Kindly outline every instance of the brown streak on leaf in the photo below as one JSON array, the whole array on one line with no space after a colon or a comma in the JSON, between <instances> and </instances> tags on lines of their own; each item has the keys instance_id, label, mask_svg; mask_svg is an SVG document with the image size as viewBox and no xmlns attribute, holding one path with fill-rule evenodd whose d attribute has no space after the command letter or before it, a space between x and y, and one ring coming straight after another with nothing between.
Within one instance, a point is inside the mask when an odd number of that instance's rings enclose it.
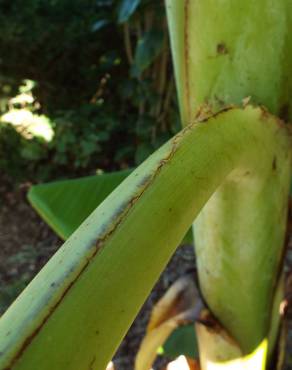
<instances>
[{"instance_id":1,"label":"brown streak on leaf","mask_svg":"<svg viewBox=\"0 0 292 370\"><path fill-rule=\"evenodd\" d=\"M272 168L275 172L277 169L277 158L276 155L273 159Z\"/></svg>"},{"instance_id":2,"label":"brown streak on leaf","mask_svg":"<svg viewBox=\"0 0 292 370\"><path fill-rule=\"evenodd\" d=\"M239 346L229 332L225 329L211 312L209 309L203 309L201 312L199 319L198 318L197 323L203 325L207 331L211 334L215 334L225 339L225 341L231 343L229 344Z\"/></svg>"},{"instance_id":3,"label":"brown streak on leaf","mask_svg":"<svg viewBox=\"0 0 292 370\"><path fill-rule=\"evenodd\" d=\"M184 49L185 73L185 87L186 91L185 93L186 97L187 111L187 120L190 121L191 119L190 95L189 76L189 12L190 0L185 0L184 11L185 22L184 29L184 43L185 47Z\"/></svg>"},{"instance_id":4,"label":"brown streak on leaf","mask_svg":"<svg viewBox=\"0 0 292 370\"><path fill-rule=\"evenodd\" d=\"M89 364L89 370L93 370L94 363L96 362L96 357L95 355Z\"/></svg>"}]
</instances>

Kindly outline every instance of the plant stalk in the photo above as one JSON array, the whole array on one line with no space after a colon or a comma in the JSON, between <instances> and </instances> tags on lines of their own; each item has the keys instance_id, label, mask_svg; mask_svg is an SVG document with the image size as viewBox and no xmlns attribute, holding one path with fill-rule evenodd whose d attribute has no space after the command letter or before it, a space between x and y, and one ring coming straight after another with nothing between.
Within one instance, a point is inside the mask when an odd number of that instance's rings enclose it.
<instances>
[{"instance_id":1,"label":"plant stalk","mask_svg":"<svg viewBox=\"0 0 292 370\"><path fill-rule=\"evenodd\" d=\"M105 368L167 262L193 221L212 194L229 174L240 169L249 169L253 175L271 159L266 155L272 147L280 159L285 156L285 168L290 166L290 156L286 156L291 143L289 135L279 121L261 109L247 107L243 109L230 109L200 123L190 125L154 154L127 178L88 218L73 234L0 319L0 369L29 370L33 369L46 370L78 370L90 367L97 370Z\"/></svg>"},{"instance_id":2,"label":"plant stalk","mask_svg":"<svg viewBox=\"0 0 292 370\"><path fill-rule=\"evenodd\" d=\"M279 307L274 303L280 300L276 293L283 266L284 248L289 187L291 178L291 165L287 159L291 154L291 147L287 147L280 157L275 146L269 145L262 159L262 166L252 170L242 167L231 172L213 195L194 223L194 233L200 288L211 312L222 326L238 344L243 358L257 351L263 343L267 344L269 359L273 353L280 324ZM230 0L166 0L168 20L181 116L183 125L227 107L247 101L267 107L269 111L287 121L291 119L291 113L292 61L291 30L292 6L290 0L266 0L237 2ZM208 341L201 339L202 370L215 369L214 361L207 361L216 357L216 336L208 336ZM266 355L263 355L262 362L256 369L265 369ZM244 368L243 361L238 361L236 369ZM265 145L259 142L258 147ZM220 356L217 361L220 366Z\"/></svg>"}]
</instances>

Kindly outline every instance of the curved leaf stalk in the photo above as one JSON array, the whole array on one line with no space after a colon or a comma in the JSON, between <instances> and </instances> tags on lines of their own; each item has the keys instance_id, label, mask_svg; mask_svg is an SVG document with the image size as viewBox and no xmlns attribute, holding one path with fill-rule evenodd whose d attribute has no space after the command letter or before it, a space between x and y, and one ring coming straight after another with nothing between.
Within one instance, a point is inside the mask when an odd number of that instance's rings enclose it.
<instances>
[{"instance_id":1,"label":"curved leaf stalk","mask_svg":"<svg viewBox=\"0 0 292 370\"><path fill-rule=\"evenodd\" d=\"M152 287L193 220L213 193L225 178L250 171L247 182L261 184L258 174L266 174L270 168L271 153L276 154L284 173L290 167L290 138L286 130L277 119L258 108L247 107L243 109L230 109L204 121L187 127L153 155L136 170L95 210L73 234L0 319L0 368L23 370L57 370L104 369L133 320Z\"/></svg>"},{"instance_id":2,"label":"curved leaf stalk","mask_svg":"<svg viewBox=\"0 0 292 370\"><path fill-rule=\"evenodd\" d=\"M250 171L242 167L232 172L212 196L194 224L194 231L200 288L210 310L224 328L238 344L243 357L253 353L263 353L262 367L251 366L260 369L264 368L265 356L261 346L268 342L269 356L273 352L280 323L278 303L281 299L279 284L283 260L289 185L291 177L291 146L279 147L275 136L274 145L270 143L262 160L262 166ZM290 0L266 0L237 2L230 0L166 0L167 11L180 107L183 124L216 112L222 108L248 101L265 106L272 112L287 121L291 119L291 97L292 77L291 73L292 61L291 23L292 9ZM209 336L207 341L199 338L202 356L206 359L215 357L216 347L211 341L217 342L216 336ZM203 360L203 370L215 368L213 362ZM236 369L247 368L238 362ZM220 368L220 357L218 357L218 368Z\"/></svg>"}]
</instances>

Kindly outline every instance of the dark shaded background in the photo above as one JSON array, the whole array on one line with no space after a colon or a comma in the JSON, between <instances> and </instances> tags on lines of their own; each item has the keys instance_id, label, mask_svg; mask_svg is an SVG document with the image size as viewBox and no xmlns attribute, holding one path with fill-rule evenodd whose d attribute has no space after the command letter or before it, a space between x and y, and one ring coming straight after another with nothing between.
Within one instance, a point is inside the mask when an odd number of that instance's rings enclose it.
<instances>
[{"instance_id":1,"label":"dark shaded background","mask_svg":"<svg viewBox=\"0 0 292 370\"><path fill-rule=\"evenodd\" d=\"M106 170L120 169L139 163L178 130L179 122L167 35L163 1L151 0L122 0L118 1L102 0L1 0L0 8L0 114L19 108L28 110L38 116L43 115L48 119L54 132L53 141L46 142L36 135L28 139L18 133L3 117L0 129L0 171L7 174L13 182L28 180L35 182L90 173L100 168ZM33 96L33 103L15 103L13 99L24 91Z\"/></svg>"}]
</instances>

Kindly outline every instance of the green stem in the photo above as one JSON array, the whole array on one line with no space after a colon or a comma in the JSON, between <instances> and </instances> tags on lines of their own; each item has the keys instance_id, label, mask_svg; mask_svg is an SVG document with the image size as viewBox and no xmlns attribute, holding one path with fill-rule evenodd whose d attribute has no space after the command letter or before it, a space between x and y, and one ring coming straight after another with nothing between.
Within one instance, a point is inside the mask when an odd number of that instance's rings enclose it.
<instances>
[{"instance_id":1,"label":"green stem","mask_svg":"<svg viewBox=\"0 0 292 370\"><path fill-rule=\"evenodd\" d=\"M271 313L278 277L283 265L283 251L286 226L290 173L289 163L286 159L290 151L280 153L272 143L265 150L265 155L262 159L262 168L253 171L247 167L232 172L218 190L214 193L194 224L196 252L200 286L204 297L210 309L223 325L239 343L245 355L251 352L268 336L271 317Z\"/></svg>"},{"instance_id":2,"label":"green stem","mask_svg":"<svg viewBox=\"0 0 292 370\"><path fill-rule=\"evenodd\" d=\"M0 320L0 367L4 369L75 370L90 368L99 370L104 369L160 274L193 220L216 189L230 173L250 170L256 184L259 172L265 174L272 162L271 153L276 154L283 171L290 177L290 139L284 127L274 118L261 109L246 108L226 111L204 122L189 126L147 160L104 201L68 240L12 305Z\"/></svg>"},{"instance_id":3,"label":"green stem","mask_svg":"<svg viewBox=\"0 0 292 370\"><path fill-rule=\"evenodd\" d=\"M287 201L290 178L290 170L285 158L290 155L290 147L279 157L277 148L271 143L262 159L263 167L252 170L242 167L232 172L212 197L195 222L195 239L200 287L212 313L239 344L244 356L252 352L270 335L269 351L272 352L279 326L279 314L275 299L276 289L281 272L283 259L283 249L287 212ZM291 0L257 0L248 0L241 2L230 0L166 0L168 19L181 115L183 124L231 105L238 104L247 98L252 102L265 106L273 113L288 121L292 117L291 102L292 75L291 22ZM204 348L204 353L212 357L212 353Z\"/></svg>"},{"instance_id":4,"label":"green stem","mask_svg":"<svg viewBox=\"0 0 292 370\"><path fill-rule=\"evenodd\" d=\"M283 119L292 119L291 100L292 77L291 73L292 63L292 44L291 40L292 28L292 6L290 0L247 0L238 2L233 0L166 0L167 11L169 28L182 121L184 125L194 120L199 111L206 106L214 112L229 104L240 104L244 98L251 97L251 102L266 106L272 114L281 115Z\"/></svg>"}]
</instances>

